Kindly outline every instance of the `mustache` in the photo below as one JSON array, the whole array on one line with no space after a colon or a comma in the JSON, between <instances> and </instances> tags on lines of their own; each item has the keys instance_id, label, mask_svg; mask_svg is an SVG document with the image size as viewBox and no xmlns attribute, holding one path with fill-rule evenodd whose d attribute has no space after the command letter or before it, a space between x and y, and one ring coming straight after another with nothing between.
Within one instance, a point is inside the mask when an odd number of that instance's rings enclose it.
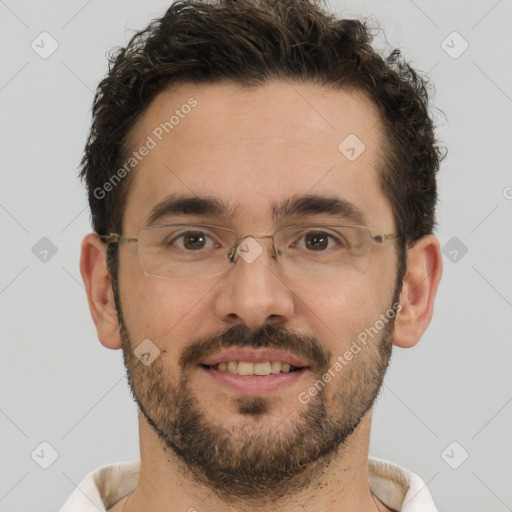
<instances>
[{"instance_id":1,"label":"mustache","mask_svg":"<svg viewBox=\"0 0 512 512\"><path fill-rule=\"evenodd\" d=\"M291 333L283 327L266 324L255 330L251 329L244 324L238 324L215 336L193 342L183 351L178 364L184 369L196 366L205 359L223 349L232 348L263 348L285 350L306 361L314 372L324 373L328 369L331 353L320 345L316 338L298 334Z\"/></svg>"}]
</instances>

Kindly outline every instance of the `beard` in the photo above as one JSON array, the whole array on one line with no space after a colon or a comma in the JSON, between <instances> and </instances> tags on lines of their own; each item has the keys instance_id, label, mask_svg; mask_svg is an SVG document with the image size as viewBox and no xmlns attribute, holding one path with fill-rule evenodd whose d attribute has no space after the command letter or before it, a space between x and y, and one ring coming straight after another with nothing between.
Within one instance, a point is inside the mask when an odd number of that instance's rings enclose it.
<instances>
[{"instance_id":1,"label":"beard","mask_svg":"<svg viewBox=\"0 0 512 512\"><path fill-rule=\"evenodd\" d=\"M173 379L159 357L149 366L143 365L133 353L134 347L122 316L121 305L118 301L118 313L125 365L132 394L140 410L159 438L164 449L184 473L197 483L208 487L225 502L252 501L269 504L286 495L292 496L318 478L334 458L339 457L349 438L376 400L391 358L394 318L331 380L330 384L320 389L301 410L277 421L269 417L271 412L279 411L279 399L275 397L255 396L237 396L233 398L242 421L235 427L221 424L199 402L190 388L188 376L204 358L225 347L273 348L287 350L308 361L313 375L320 380L333 364L331 354L323 349L315 338L293 334L283 328L267 324L254 331L243 325L237 325L214 337L190 343L179 359L180 379ZM326 392L329 386L333 389L329 399Z\"/></svg>"}]
</instances>

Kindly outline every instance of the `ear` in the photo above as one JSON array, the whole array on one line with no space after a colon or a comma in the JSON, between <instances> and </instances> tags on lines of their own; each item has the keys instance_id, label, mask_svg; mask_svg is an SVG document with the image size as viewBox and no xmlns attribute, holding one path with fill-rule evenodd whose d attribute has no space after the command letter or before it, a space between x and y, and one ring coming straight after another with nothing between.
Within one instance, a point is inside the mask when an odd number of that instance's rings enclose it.
<instances>
[{"instance_id":1,"label":"ear","mask_svg":"<svg viewBox=\"0 0 512 512\"><path fill-rule=\"evenodd\" d=\"M407 348L414 346L420 339L431 321L435 298L442 272L442 258L439 241L434 235L429 235L420 239L408 250L407 263L407 270L400 296L400 302L401 308L396 316L393 337L393 342L396 346Z\"/></svg>"},{"instance_id":2,"label":"ear","mask_svg":"<svg viewBox=\"0 0 512 512\"><path fill-rule=\"evenodd\" d=\"M84 238L81 245L80 269L86 290L88 302L91 314L97 330L99 340L106 347L112 349L119 349L122 345L117 314L111 283L111 278L108 270L106 256L106 247L97 234L91 233Z\"/></svg>"}]
</instances>

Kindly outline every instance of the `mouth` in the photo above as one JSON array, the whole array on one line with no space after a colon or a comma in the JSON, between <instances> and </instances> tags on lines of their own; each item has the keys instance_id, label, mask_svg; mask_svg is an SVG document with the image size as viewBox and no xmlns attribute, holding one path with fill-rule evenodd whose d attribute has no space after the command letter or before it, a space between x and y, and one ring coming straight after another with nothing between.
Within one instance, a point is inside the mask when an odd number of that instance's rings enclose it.
<instances>
[{"instance_id":1,"label":"mouth","mask_svg":"<svg viewBox=\"0 0 512 512\"><path fill-rule=\"evenodd\" d=\"M305 378L311 368L307 363L289 352L270 349L230 349L217 354L202 362L199 367L204 374L212 378L214 383L222 386L239 395L245 395L256 396L279 391L294 384L298 386L298 382ZM302 383L301 389L306 384Z\"/></svg>"},{"instance_id":2,"label":"mouth","mask_svg":"<svg viewBox=\"0 0 512 512\"><path fill-rule=\"evenodd\" d=\"M213 365L200 364L203 368L225 372L236 375L249 376L257 376L264 377L270 375L275 375L283 373L288 373L300 371L310 367L305 366L300 367L278 361L262 361L258 362L242 361L229 361L225 362L221 362Z\"/></svg>"}]
</instances>

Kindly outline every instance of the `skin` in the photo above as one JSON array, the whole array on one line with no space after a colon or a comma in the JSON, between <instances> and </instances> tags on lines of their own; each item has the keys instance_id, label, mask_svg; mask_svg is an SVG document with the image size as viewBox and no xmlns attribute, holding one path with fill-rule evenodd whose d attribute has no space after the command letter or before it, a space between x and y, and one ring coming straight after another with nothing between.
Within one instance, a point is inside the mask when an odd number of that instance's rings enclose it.
<instances>
[{"instance_id":1,"label":"skin","mask_svg":"<svg viewBox=\"0 0 512 512\"><path fill-rule=\"evenodd\" d=\"M235 208L232 217L214 222L234 229L240 234L269 234L281 227L306 223L329 223L333 219L326 214L284 220L277 226L271 219L269 203L307 194L341 197L359 206L375 233L393 233L394 227L391 207L379 188L376 171L384 145L377 111L367 98L358 92L334 90L316 85L272 81L249 90L230 83L176 86L159 94L136 124L132 135L133 149L140 147L155 128L193 95L199 103L136 167L127 200L122 234L136 236L153 206L170 193L213 196ZM119 291L126 331L124 337L126 363L139 393L138 397L161 419L173 415L166 400L158 405L146 386L157 378L170 397L185 379L191 401L209 427L220 426L230 433L234 457L253 442L272 451L276 440L291 439L310 404L301 404L296 397L311 386L319 376L307 371L297 382L264 398L266 407L260 415L241 414L239 397L196 367L183 369L178 363L185 349L240 325L255 330L267 323L285 329L289 335L310 337L330 358L330 363L350 348L350 343L392 305L398 263L392 241L375 247L368 271L357 279L314 281L281 276L271 256L268 239L260 242L268 249L251 264L239 260L225 275L213 278L171 281L143 274L134 244L119 247ZM365 348L322 391L328 418L334 425L357 419L354 431L337 449L313 463L294 479L280 483L279 510L325 512L344 510L373 511L392 510L372 496L368 484L367 464L372 407L358 418L364 404L345 402L359 390L372 398L378 390L376 367L387 363L378 346L414 347L431 320L435 295L441 275L441 254L438 240L432 234L421 239L407 251L408 271L399 296L401 308L395 319L393 332L381 332L376 343ZM263 492L256 501L218 493L205 482L196 482L184 463L163 442L143 414L139 413L141 476L134 493L115 504L109 511L155 510L246 511L266 510L278 497L269 483L267 504ZM82 243L81 271L100 343L111 349L121 349L123 342L106 261L106 246L92 233ZM148 337L162 350L159 358L147 368L134 359L130 349ZM356 134L366 145L364 152L352 163L338 151L338 145L350 134ZM182 222L206 222L200 216ZM366 384L365 367L373 377Z\"/></svg>"}]
</instances>

